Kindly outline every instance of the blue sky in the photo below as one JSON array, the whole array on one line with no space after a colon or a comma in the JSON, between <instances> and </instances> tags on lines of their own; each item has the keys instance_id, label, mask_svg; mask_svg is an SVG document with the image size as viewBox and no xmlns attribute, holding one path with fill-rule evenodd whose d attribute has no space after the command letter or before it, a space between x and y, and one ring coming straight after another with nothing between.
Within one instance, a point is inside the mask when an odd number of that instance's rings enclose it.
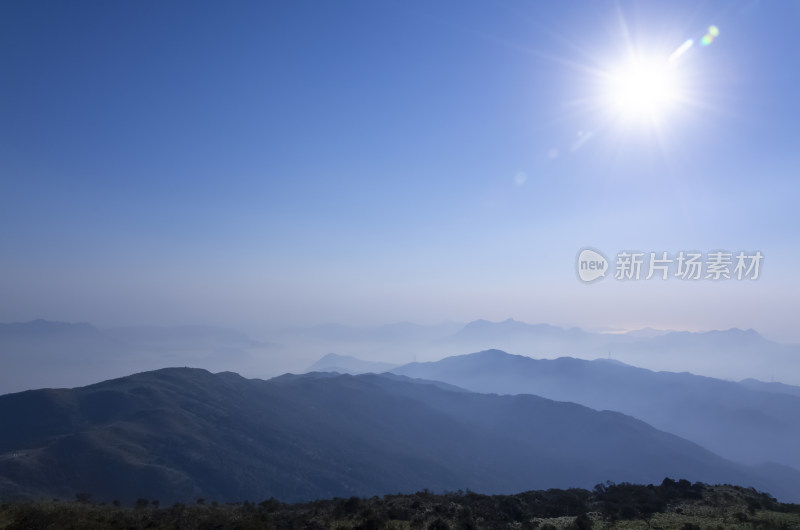
<instances>
[{"instance_id":1,"label":"blue sky","mask_svg":"<svg viewBox=\"0 0 800 530\"><path fill-rule=\"evenodd\" d=\"M508 318L590 327L755 328L778 340L800 341L797 266L799 122L800 4L793 2L249 2L79 2L4 2L0 8L0 246L0 321L18 321L40 317L105 325L208 323L251 329L335 321L358 325L407 320L425 323ZM761 279L754 282L578 282L574 256L586 245L605 251L759 250L765 255ZM690 37L696 42L679 63L679 99L658 112L658 120L623 120L608 99L607 76L623 67L630 54L662 61ZM708 47L698 42L712 24L720 34Z\"/></svg>"}]
</instances>

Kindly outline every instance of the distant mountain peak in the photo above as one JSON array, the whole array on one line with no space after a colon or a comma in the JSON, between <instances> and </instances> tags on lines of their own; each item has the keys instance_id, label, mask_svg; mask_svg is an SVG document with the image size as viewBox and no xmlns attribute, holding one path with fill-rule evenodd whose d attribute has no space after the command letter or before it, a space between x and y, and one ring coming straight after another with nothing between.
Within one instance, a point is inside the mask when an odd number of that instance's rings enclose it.
<instances>
[{"instance_id":1,"label":"distant mountain peak","mask_svg":"<svg viewBox=\"0 0 800 530\"><path fill-rule=\"evenodd\" d=\"M349 359L347 360L357 359L356 357L348 355L343 355L332 352L330 352L321 357L319 361L328 360L342 360Z\"/></svg>"},{"instance_id":2,"label":"distant mountain peak","mask_svg":"<svg viewBox=\"0 0 800 530\"><path fill-rule=\"evenodd\" d=\"M35 338L50 337L55 335L68 334L100 334L99 330L90 324L85 322L75 323L57 321L53 321L42 319L36 319L32 321L0 324L0 335L17 337L22 338Z\"/></svg>"},{"instance_id":3,"label":"distant mountain peak","mask_svg":"<svg viewBox=\"0 0 800 530\"><path fill-rule=\"evenodd\" d=\"M754 337L763 338L757 331L752 328L743 329L734 327L727 330L724 332L735 334L739 334Z\"/></svg>"},{"instance_id":4,"label":"distant mountain peak","mask_svg":"<svg viewBox=\"0 0 800 530\"><path fill-rule=\"evenodd\" d=\"M308 368L307 372L334 372L351 374L374 373L379 373L389 371L398 365L384 362L363 360L349 355L342 355L331 352L325 355Z\"/></svg>"},{"instance_id":5,"label":"distant mountain peak","mask_svg":"<svg viewBox=\"0 0 800 530\"><path fill-rule=\"evenodd\" d=\"M588 334L581 329L576 327L567 328L543 323L531 324L509 318L503 321L493 322L483 319L473 321L464 326L461 330L450 338L465 345L479 346L515 348L514 344L509 347L509 341L518 341L541 340L548 341L583 340Z\"/></svg>"},{"instance_id":6,"label":"distant mountain peak","mask_svg":"<svg viewBox=\"0 0 800 530\"><path fill-rule=\"evenodd\" d=\"M771 342L752 328L744 329L734 327L723 330L693 331L672 331L656 338L670 340L675 338L692 339L693 337L702 338L740 341L744 340L749 341L758 341Z\"/></svg>"},{"instance_id":7,"label":"distant mountain peak","mask_svg":"<svg viewBox=\"0 0 800 530\"><path fill-rule=\"evenodd\" d=\"M516 356L499 349L489 349L478 352L469 355L483 356L490 357L514 357Z\"/></svg>"}]
</instances>

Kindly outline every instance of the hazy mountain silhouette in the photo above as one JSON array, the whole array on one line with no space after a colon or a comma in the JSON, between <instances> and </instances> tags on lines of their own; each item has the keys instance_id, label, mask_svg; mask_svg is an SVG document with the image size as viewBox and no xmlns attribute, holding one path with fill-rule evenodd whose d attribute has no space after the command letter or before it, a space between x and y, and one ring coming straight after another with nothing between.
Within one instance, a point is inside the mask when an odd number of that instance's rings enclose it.
<instances>
[{"instance_id":1,"label":"hazy mountain silhouette","mask_svg":"<svg viewBox=\"0 0 800 530\"><path fill-rule=\"evenodd\" d=\"M237 331L207 326L153 327L139 327L100 329L85 323L69 323L35 320L24 323L0 324L0 357L3 361L0 377L0 394L35 388L77 386L132 373L169 366L193 365L211 369L232 368L240 369L251 364L251 352L268 351L277 347L273 344L258 342Z\"/></svg>"},{"instance_id":2,"label":"hazy mountain silhouette","mask_svg":"<svg viewBox=\"0 0 800 530\"><path fill-rule=\"evenodd\" d=\"M198 369L162 369L72 390L40 390L0 396L0 494L72 498L76 492L90 492L97 498L185 500L202 496L219 500L276 498L290 500L349 495L369 496L388 492L469 488L477 492L513 492L536 488L588 486L605 481L655 482L668 475L696 480L750 485L796 501L799 482L793 475L778 480L763 472L729 462L694 444L620 413L595 411L576 404L556 402L534 396L498 396L446 390L433 385L370 374L358 376L329 374L287 375L267 381L245 379L233 373L212 374Z\"/></svg>"},{"instance_id":3,"label":"hazy mountain silhouette","mask_svg":"<svg viewBox=\"0 0 800 530\"><path fill-rule=\"evenodd\" d=\"M424 325L407 322L399 322L377 326L354 327L333 323L310 326L298 326L286 328L276 333L280 337L286 337L290 340L295 337L333 342L416 342L440 339L450 335L461 329L462 325L451 323L446 323L438 325Z\"/></svg>"},{"instance_id":4,"label":"hazy mountain silhouette","mask_svg":"<svg viewBox=\"0 0 800 530\"><path fill-rule=\"evenodd\" d=\"M229 347L248 347L277 346L277 345L253 340L245 334L238 331L220 327L192 325L188 326L163 327L157 326L141 326L110 328L104 329L103 333L122 342L141 345L152 345L156 346L181 344L188 347L195 346L205 346L209 343L223 344Z\"/></svg>"},{"instance_id":5,"label":"hazy mountain silhouette","mask_svg":"<svg viewBox=\"0 0 800 530\"><path fill-rule=\"evenodd\" d=\"M446 382L472 391L508 394L534 394L556 400L576 402L599 410L615 410L642 419L655 427L693 441L725 457L752 464L772 461L800 468L800 397L786 393L763 392L753 389L753 384L747 385L684 373L654 372L612 361L601 360L589 361L571 358L539 360L494 350L451 357L432 363L414 363L392 370L398 374Z\"/></svg>"},{"instance_id":6,"label":"hazy mountain silhouette","mask_svg":"<svg viewBox=\"0 0 800 530\"><path fill-rule=\"evenodd\" d=\"M759 391L791 395L793 396L800 397L800 387L774 382L765 382L750 378L740 381L740 384L748 388Z\"/></svg>"},{"instance_id":7,"label":"hazy mountain silhouette","mask_svg":"<svg viewBox=\"0 0 800 530\"><path fill-rule=\"evenodd\" d=\"M307 372L331 372L346 373L354 375L365 373L382 373L397 367L397 365L388 363L369 361L365 361L352 356L340 355L333 353L329 353L310 366Z\"/></svg>"},{"instance_id":8,"label":"hazy mountain silhouette","mask_svg":"<svg viewBox=\"0 0 800 530\"><path fill-rule=\"evenodd\" d=\"M591 334L576 327L567 329L562 327L545 324L530 324L509 318L507 320L495 323L484 319L475 320L467 324L450 339L457 340L500 340L510 338L528 337L540 339L547 338L561 340L577 340L589 337Z\"/></svg>"},{"instance_id":9,"label":"hazy mountain silhouette","mask_svg":"<svg viewBox=\"0 0 800 530\"><path fill-rule=\"evenodd\" d=\"M0 377L0 394L32 388L75 386L131 373L171 366L195 366L215 371L233 370L251 377L268 377L289 371L302 371L313 365L324 353L335 351L339 355L398 365L421 359L432 360L462 353L495 348L539 358L555 358L562 356L590 359L611 357L629 364L655 370L682 371L738 381L749 378L800 385L800 346L774 343L752 330L735 329L700 333L645 329L624 333L599 333L544 324L529 324L509 319L501 322L479 320L466 324L420 325L406 322L370 327L352 327L336 324L287 328L273 332L269 342L257 341L238 331L208 326L96 328L88 324L69 324L42 320L18 324L0 324L0 355L5 361ZM312 368L350 372L379 371L382 367L361 368L345 364Z\"/></svg>"},{"instance_id":10,"label":"hazy mountain silhouette","mask_svg":"<svg viewBox=\"0 0 800 530\"><path fill-rule=\"evenodd\" d=\"M93 338L103 338L103 335L93 326L87 323L68 323L48 321L43 319L37 319L29 322L0 324L0 339L7 340L41 340L53 338L61 339L76 338L82 339Z\"/></svg>"},{"instance_id":11,"label":"hazy mountain silhouette","mask_svg":"<svg viewBox=\"0 0 800 530\"><path fill-rule=\"evenodd\" d=\"M117 340L86 323L67 323L36 320L30 322L20 323L0 324L0 357L3 361L3 368L0 372L0 394L36 387L87 384L101 379L132 372L127 360L134 350L131 346Z\"/></svg>"},{"instance_id":12,"label":"hazy mountain silhouette","mask_svg":"<svg viewBox=\"0 0 800 530\"><path fill-rule=\"evenodd\" d=\"M543 324L529 324L510 319L500 322L480 320L469 323L456 333L438 342L449 353L495 349L541 358L556 358L562 356L591 359L611 357L629 364L654 370L683 371L736 381L748 378L767 380L775 378L784 383L800 385L800 345L781 344L768 340L753 330L734 329L707 332L665 331L647 329L623 333L594 333L575 328L565 328Z\"/></svg>"}]
</instances>

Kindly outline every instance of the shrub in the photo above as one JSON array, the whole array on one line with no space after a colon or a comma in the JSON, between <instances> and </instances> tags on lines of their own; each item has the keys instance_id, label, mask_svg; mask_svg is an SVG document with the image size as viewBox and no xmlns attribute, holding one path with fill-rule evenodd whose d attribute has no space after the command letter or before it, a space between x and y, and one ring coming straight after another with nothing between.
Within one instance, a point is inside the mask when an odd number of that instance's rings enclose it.
<instances>
[{"instance_id":1,"label":"shrub","mask_svg":"<svg viewBox=\"0 0 800 530\"><path fill-rule=\"evenodd\" d=\"M87 493L83 492L85 493L76 493L75 498L76 496L76 502L84 504L86 504L90 503L91 499L91 494Z\"/></svg>"},{"instance_id":2,"label":"shrub","mask_svg":"<svg viewBox=\"0 0 800 530\"><path fill-rule=\"evenodd\" d=\"M449 524L444 520L439 517L431 521L427 526L427 530L450 530Z\"/></svg>"},{"instance_id":3,"label":"shrub","mask_svg":"<svg viewBox=\"0 0 800 530\"><path fill-rule=\"evenodd\" d=\"M568 530L592 530L592 521L590 517L586 514L581 514L576 517L573 522L569 525Z\"/></svg>"}]
</instances>

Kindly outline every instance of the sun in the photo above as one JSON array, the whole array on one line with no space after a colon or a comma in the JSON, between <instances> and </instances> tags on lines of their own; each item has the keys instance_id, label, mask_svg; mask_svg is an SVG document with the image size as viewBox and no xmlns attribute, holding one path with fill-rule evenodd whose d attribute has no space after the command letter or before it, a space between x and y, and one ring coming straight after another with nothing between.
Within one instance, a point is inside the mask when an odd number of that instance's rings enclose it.
<instances>
[{"instance_id":1,"label":"sun","mask_svg":"<svg viewBox=\"0 0 800 530\"><path fill-rule=\"evenodd\" d=\"M624 66L607 74L607 98L609 107L613 113L627 120L652 122L659 121L681 98L680 78L674 64L667 60L637 58L630 61Z\"/></svg>"}]
</instances>

